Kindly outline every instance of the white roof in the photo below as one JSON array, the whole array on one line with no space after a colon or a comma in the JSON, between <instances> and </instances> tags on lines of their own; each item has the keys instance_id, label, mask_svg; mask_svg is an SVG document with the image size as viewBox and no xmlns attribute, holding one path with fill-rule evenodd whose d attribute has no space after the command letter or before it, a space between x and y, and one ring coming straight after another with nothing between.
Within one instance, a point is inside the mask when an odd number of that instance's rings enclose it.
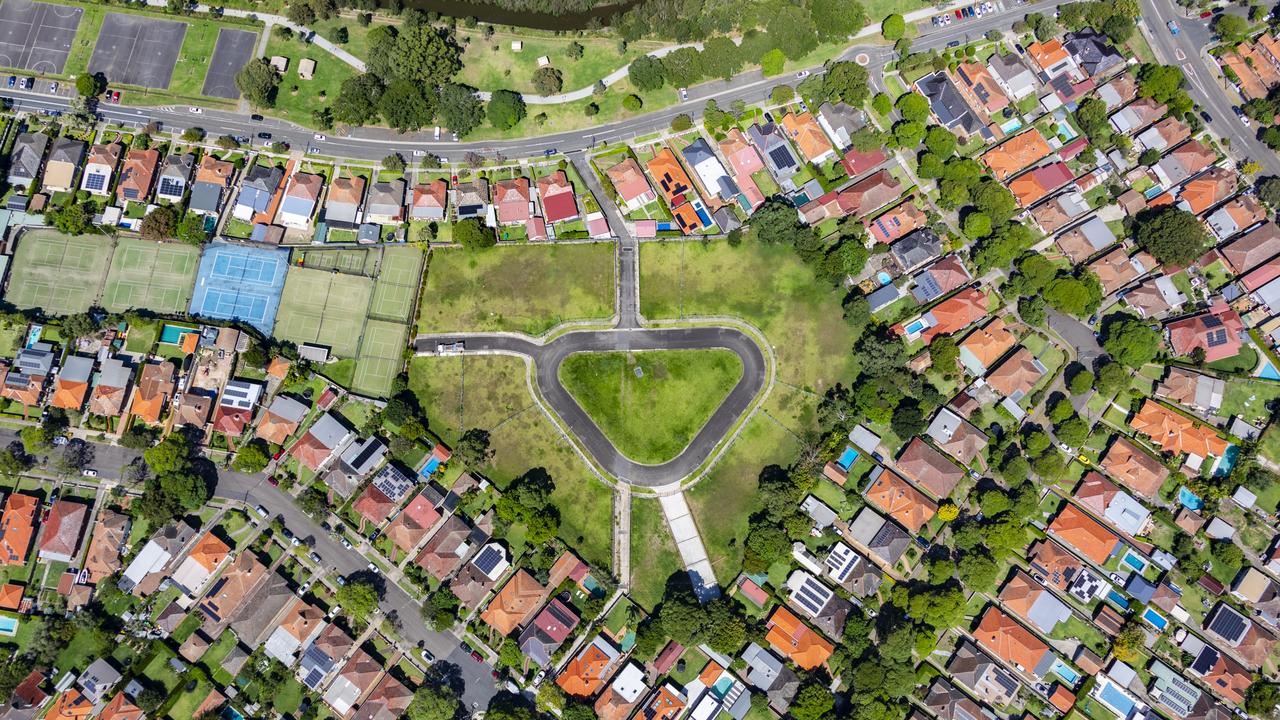
<instances>
[{"instance_id":1,"label":"white roof","mask_svg":"<svg viewBox=\"0 0 1280 720\"><path fill-rule=\"evenodd\" d=\"M148 575L162 569L172 556L169 552L153 540L149 540L123 573L123 577L135 585L139 583Z\"/></svg>"},{"instance_id":2,"label":"white roof","mask_svg":"<svg viewBox=\"0 0 1280 720\"><path fill-rule=\"evenodd\" d=\"M636 701L647 689L645 682L645 672L633 662L628 662L617 675L610 687L628 704Z\"/></svg>"}]
</instances>

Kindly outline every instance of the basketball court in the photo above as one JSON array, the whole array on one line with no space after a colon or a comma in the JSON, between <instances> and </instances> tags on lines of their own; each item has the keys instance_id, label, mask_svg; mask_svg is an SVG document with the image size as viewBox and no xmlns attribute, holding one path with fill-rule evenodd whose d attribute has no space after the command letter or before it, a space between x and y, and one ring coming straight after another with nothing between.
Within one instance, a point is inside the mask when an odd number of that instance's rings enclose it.
<instances>
[{"instance_id":1,"label":"basketball court","mask_svg":"<svg viewBox=\"0 0 1280 720\"><path fill-rule=\"evenodd\" d=\"M26 0L5 0L0 6L0 66L22 69L44 74L59 74L63 72L83 14L83 8L56 5Z\"/></svg>"}]
</instances>

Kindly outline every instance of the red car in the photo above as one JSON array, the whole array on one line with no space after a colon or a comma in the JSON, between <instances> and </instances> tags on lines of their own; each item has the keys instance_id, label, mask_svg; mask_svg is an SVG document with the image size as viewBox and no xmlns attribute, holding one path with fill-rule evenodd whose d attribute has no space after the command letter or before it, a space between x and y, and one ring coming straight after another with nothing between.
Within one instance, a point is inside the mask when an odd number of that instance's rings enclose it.
<instances>
[{"instance_id":1,"label":"red car","mask_svg":"<svg viewBox=\"0 0 1280 720\"><path fill-rule=\"evenodd\" d=\"M478 651L473 650L471 653L471 657L478 662L483 662L483 658Z\"/></svg>"},{"instance_id":2,"label":"red car","mask_svg":"<svg viewBox=\"0 0 1280 720\"><path fill-rule=\"evenodd\" d=\"M958 19L964 19L964 15L962 11L963 10L958 9L954 11L955 17Z\"/></svg>"},{"instance_id":3,"label":"red car","mask_svg":"<svg viewBox=\"0 0 1280 720\"><path fill-rule=\"evenodd\" d=\"M1212 17L1214 13L1211 11L1204 11L1199 15L1200 19L1206 19Z\"/></svg>"},{"instance_id":4,"label":"red car","mask_svg":"<svg viewBox=\"0 0 1280 720\"><path fill-rule=\"evenodd\" d=\"M274 476L270 476L268 479L269 484L274 487L278 487L280 481Z\"/></svg>"}]
</instances>

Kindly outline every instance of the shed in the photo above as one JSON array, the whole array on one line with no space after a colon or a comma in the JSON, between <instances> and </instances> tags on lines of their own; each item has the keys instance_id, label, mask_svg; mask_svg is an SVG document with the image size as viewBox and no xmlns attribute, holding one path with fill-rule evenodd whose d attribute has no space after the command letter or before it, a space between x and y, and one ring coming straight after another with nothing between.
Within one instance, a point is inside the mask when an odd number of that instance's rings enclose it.
<instances>
[{"instance_id":1,"label":"shed","mask_svg":"<svg viewBox=\"0 0 1280 720\"><path fill-rule=\"evenodd\" d=\"M298 70L298 74L301 79L308 80L313 79L316 68L316 60L309 58L303 58L299 63Z\"/></svg>"}]
</instances>

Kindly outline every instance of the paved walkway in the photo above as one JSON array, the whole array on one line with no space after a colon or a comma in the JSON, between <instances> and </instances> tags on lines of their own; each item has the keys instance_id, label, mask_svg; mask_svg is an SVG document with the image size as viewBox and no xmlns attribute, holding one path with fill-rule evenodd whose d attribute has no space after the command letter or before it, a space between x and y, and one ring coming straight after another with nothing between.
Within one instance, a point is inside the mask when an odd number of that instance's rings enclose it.
<instances>
[{"instance_id":1,"label":"paved walkway","mask_svg":"<svg viewBox=\"0 0 1280 720\"><path fill-rule=\"evenodd\" d=\"M695 521L683 493L678 490L672 494L659 496L658 500L671 531L678 550L688 572L695 591L704 601L719 594L718 585Z\"/></svg>"}]
</instances>

